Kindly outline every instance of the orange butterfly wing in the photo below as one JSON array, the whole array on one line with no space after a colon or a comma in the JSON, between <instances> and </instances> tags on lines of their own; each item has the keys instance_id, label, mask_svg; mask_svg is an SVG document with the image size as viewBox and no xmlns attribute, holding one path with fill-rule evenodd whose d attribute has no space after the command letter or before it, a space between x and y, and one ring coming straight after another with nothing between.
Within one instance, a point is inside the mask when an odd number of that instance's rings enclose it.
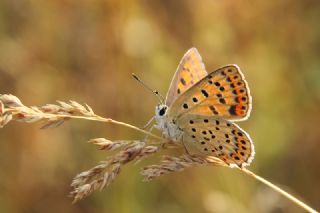
<instances>
[{"instance_id":1,"label":"orange butterfly wing","mask_svg":"<svg viewBox=\"0 0 320 213\"><path fill-rule=\"evenodd\" d=\"M177 125L184 131L182 141L189 154L201 156L212 156L217 157L224 161L230 165L237 165L241 167L249 165L253 159L255 153L253 144L248 134L235 124L222 118L212 116L212 117L188 114L188 116L185 116L177 121Z\"/></svg>"},{"instance_id":2,"label":"orange butterfly wing","mask_svg":"<svg viewBox=\"0 0 320 213\"><path fill-rule=\"evenodd\" d=\"M170 106L177 98L201 79L208 75L207 74L207 73L201 57L199 53L196 48L192 48L187 51L187 52L183 57L180 62L173 78L170 85L165 102L167 106Z\"/></svg>"},{"instance_id":3,"label":"orange butterfly wing","mask_svg":"<svg viewBox=\"0 0 320 213\"><path fill-rule=\"evenodd\" d=\"M184 93L183 95L179 96L169 109L168 113L170 118L177 120L187 114L191 114L207 116L220 116L228 120L238 121L246 119L249 115L251 110L251 98L248 86L240 69L237 65L228 65L210 73Z\"/></svg>"}]
</instances>

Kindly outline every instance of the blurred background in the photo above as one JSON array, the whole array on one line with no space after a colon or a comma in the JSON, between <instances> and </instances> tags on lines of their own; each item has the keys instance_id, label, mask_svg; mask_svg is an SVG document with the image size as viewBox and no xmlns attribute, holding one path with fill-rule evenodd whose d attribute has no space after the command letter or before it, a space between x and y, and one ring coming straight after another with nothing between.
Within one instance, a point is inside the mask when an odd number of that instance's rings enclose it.
<instances>
[{"instance_id":1,"label":"blurred background","mask_svg":"<svg viewBox=\"0 0 320 213\"><path fill-rule=\"evenodd\" d=\"M238 124L252 136L256 149L256 156L249 169L284 188L315 208L320 210L320 130L320 26L320 2L315 0L285 0L273 1L255 0L226 1L210 0L195 1L187 0L124 1L110 0L68 0L46 1L20 0L1 0L0 5L0 94L10 93L17 96L27 105L42 105L60 100L73 100L90 105L97 114L139 126L143 126L153 115L157 100L130 77L133 71L151 86L165 94L180 59L190 47L197 47L209 71L230 63L239 64L248 81L253 98L253 110L249 120ZM190 169L184 172L163 176L149 183L142 183L139 171L142 166L157 162L160 158L151 158L137 165L127 165L113 184L105 190L98 192L73 206L67 195L71 189L69 185L75 175L96 165L108 155L85 142L91 138L102 137L110 139L140 139L143 135L123 127L73 119L56 129L39 130L39 125L12 122L0 131L0 212L203 212L216 213L231 212L302 212L302 210L262 184L236 170L211 167Z\"/></svg>"}]
</instances>

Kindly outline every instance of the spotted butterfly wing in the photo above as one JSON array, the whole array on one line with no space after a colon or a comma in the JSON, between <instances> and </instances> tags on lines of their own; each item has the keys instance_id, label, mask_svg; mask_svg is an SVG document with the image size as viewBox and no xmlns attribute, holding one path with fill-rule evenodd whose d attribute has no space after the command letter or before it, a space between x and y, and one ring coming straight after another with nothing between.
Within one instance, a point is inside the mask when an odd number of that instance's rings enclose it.
<instances>
[{"instance_id":1,"label":"spotted butterfly wing","mask_svg":"<svg viewBox=\"0 0 320 213\"><path fill-rule=\"evenodd\" d=\"M173 78L168 91L166 99L166 105L169 106L182 94L187 90L190 88L201 79L208 75L206 71L200 55L196 48L192 48L187 51L187 52L183 57L180 62L178 66L177 70Z\"/></svg>"},{"instance_id":2,"label":"spotted butterfly wing","mask_svg":"<svg viewBox=\"0 0 320 213\"><path fill-rule=\"evenodd\" d=\"M168 117L177 120L186 115L191 114L207 116L219 116L229 120L237 121L244 120L249 116L251 109L251 98L249 89L242 73L237 65L228 65L210 73L194 85L183 94L177 98L169 109L168 113Z\"/></svg>"},{"instance_id":3,"label":"spotted butterfly wing","mask_svg":"<svg viewBox=\"0 0 320 213\"><path fill-rule=\"evenodd\" d=\"M250 164L254 156L254 146L248 134L235 124L219 117L210 117L199 115L188 114L177 121L177 125L181 128L184 133L182 137L182 142L190 154L204 156L214 156L219 158L231 166L236 165L242 167Z\"/></svg>"}]
</instances>

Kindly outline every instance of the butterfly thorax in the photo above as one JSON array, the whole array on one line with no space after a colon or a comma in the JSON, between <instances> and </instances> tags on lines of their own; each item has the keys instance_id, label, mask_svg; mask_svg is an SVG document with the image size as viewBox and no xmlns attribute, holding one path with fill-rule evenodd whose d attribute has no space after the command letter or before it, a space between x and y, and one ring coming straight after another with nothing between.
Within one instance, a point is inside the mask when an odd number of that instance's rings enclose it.
<instances>
[{"instance_id":1,"label":"butterfly thorax","mask_svg":"<svg viewBox=\"0 0 320 213\"><path fill-rule=\"evenodd\" d=\"M156 106L155 115L156 124L155 127L162 131L162 132L165 137L174 141L180 141L183 132L175 123L175 121L169 118L167 113L168 109L168 106L164 104L162 104Z\"/></svg>"}]
</instances>

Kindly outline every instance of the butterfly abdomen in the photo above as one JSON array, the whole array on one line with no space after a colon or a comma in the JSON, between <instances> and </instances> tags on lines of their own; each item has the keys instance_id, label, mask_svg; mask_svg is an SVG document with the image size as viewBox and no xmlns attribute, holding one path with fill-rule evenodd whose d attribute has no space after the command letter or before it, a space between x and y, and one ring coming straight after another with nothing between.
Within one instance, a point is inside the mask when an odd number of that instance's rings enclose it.
<instances>
[{"instance_id":1,"label":"butterfly abdomen","mask_svg":"<svg viewBox=\"0 0 320 213\"><path fill-rule=\"evenodd\" d=\"M157 125L155 125L155 127L162 131L162 132L165 137L166 138L177 142L180 141L181 138L183 134L183 131L172 121L167 120L167 117L164 117L157 120Z\"/></svg>"}]
</instances>

